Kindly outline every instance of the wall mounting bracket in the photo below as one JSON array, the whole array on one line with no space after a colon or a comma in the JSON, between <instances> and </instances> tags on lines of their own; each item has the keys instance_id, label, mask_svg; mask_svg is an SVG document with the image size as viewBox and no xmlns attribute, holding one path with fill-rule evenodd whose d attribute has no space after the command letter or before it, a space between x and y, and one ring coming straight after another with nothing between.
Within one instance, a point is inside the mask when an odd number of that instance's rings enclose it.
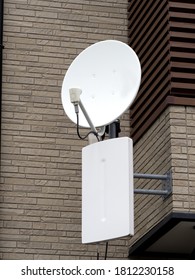
<instances>
[{"instance_id":1,"label":"wall mounting bracket","mask_svg":"<svg viewBox=\"0 0 195 280\"><path fill-rule=\"evenodd\" d=\"M163 186L162 190L158 190L148 189L149 190L143 189L134 189L134 193L137 194L157 195L160 195L166 198L172 193L172 177L171 170L164 175L154 174L150 174L134 173L134 178L145 179L151 179L160 180L163 182Z\"/></svg>"}]
</instances>

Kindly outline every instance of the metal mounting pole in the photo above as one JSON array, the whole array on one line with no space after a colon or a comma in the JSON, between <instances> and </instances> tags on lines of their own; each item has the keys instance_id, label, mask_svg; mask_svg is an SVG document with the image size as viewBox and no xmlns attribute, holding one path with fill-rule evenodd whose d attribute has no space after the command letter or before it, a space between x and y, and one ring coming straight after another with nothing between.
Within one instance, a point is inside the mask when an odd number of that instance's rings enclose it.
<instances>
[{"instance_id":1,"label":"metal mounting pole","mask_svg":"<svg viewBox=\"0 0 195 280\"><path fill-rule=\"evenodd\" d=\"M121 120L117 119L116 120L107 126L107 131L109 135L109 139L116 138L118 138L120 131L121 133L120 125L120 121Z\"/></svg>"},{"instance_id":2,"label":"metal mounting pole","mask_svg":"<svg viewBox=\"0 0 195 280\"><path fill-rule=\"evenodd\" d=\"M164 197L165 198L169 196L172 192L172 179L171 172L168 172L168 173L164 175L154 174L150 174L134 173L134 178L152 179L161 180L163 181L163 189L161 190L154 190L148 189L150 190L142 189L134 189L134 193L137 194L157 195L160 195Z\"/></svg>"}]
</instances>

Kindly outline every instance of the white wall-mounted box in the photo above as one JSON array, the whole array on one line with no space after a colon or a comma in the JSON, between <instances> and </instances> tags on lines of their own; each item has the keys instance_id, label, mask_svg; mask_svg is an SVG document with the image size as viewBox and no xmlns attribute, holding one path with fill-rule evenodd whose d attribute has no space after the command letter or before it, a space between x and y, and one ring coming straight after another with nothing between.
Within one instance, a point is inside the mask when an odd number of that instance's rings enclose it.
<instances>
[{"instance_id":1,"label":"white wall-mounted box","mask_svg":"<svg viewBox=\"0 0 195 280\"><path fill-rule=\"evenodd\" d=\"M82 243L90 243L108 240L134 234L134 197L133 174L133 147L132 140L127 137L121 137L107 140L89 145L83 148L82 153Z\"/></svg>"}]
</instances>

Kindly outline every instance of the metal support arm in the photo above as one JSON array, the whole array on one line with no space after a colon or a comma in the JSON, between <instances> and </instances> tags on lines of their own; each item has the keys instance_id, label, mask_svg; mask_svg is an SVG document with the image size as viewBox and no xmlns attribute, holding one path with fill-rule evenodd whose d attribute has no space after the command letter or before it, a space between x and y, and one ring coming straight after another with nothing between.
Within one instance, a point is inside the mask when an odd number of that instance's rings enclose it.
<instances>
[{"instance_id":1,"label":"metal support arm","mask_svg":"<svg viewBox=\"0 0 195 280\"><path fill-rule=\"evenodd\" d=\"M82 102L81 103L81 99L79 102L79 106L81 109L90 127L92 131L97 133L97 131L90 118L87 111L86 110Z\"/></svg>"},{"instance_id":2,"label":"metal support arm","mask_svg":"<svg viewBox=\"0 0 195 280\"><path fill-rule=\"evenodd\" d=\"M165 198L169 196L172 192L172 179L171 172L168 172L168 173L164 175L152 174L148 174L134 173L134 178L147 179L151 179L162 180L163 182L163 189L161 190L154 190L148 189L150 190L142 189L134 189L134 193L137 194L157 195L160 195L164 197Z\"/></svg>"}]
</instances>

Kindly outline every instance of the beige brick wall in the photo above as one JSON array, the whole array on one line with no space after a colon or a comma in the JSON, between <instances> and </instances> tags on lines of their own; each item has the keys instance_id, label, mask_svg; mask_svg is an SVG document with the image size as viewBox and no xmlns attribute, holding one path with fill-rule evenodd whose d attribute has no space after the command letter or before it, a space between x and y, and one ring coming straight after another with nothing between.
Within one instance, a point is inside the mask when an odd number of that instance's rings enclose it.
<instances>
[{"instance_id":1,"label":"beige brick wall","mask_svg":"<svg viewBox=\"0 0 195 280\"><path fill-rule=\"evenodd\" d=\"M168 108L160 117L150 128L140 140L135 144L134 149L134 172L139 173L160 174L164 174L171 170L171 153L170 130L170 113ZM147 232L164 217L172 210L172 201L171 197L165 200L160 196L147 195L135 194L135 234L130 240L130 245L131 245ZM138 188L153 189L162 189L163 185L160 180L136 179L134 181L134 187L140 189Z\"/></svg>"},{"instance_id":2,"label":"beige brick wall","mask_svg":"<svg viewBox=\"0 0 195 280\"><path fill-rule=\"evenodd\" d=\"M171 123L171 128L172 158L173 180L173 207L174 211L195 212L195 107L186 107L182 106L180 107L173 107L171 111L172 116Z\"/></svg>"},{"instance_id":3,"label":"beige brick wall","mask_svg":"<svg viewBox=\"0 0 195 280\"><path fill-rule=\"evenodd\" d=\"M130 246L146 233L168 214L172 212L191 213L195 213L195 107L175 106L170 106L150 128L140 140L134 145L134 172L139 173L164 174L171 170L172 174L172 185L173 191L172 196L164 200L162 197L158 196L135 194L135 234L130 240ZM156 189L161 189L163 186L162 181L141 179L135 179L135 188Z\"/></svg>"},{"instance_id":4,"label":"beige brick wall","mask_svg":"<svg viewBox=\"0 0 195 280\"><path fill-rule=\"evenodd\" d=\"M107 39L116 39L127 43L127 0L98 1L74 0L43 1L35 0L4 0L4 41L2 115L1 193L0 213L1 217L0 227L0 258L5 259L92 259L96 257L96 245L81 245L81 148L87 143L78 139L75 132L75 126L66 116L62 108L60 96L61 86L64 75L70 63L84 48L97 41ZM128 253L127 238L110 242L108 258L126 258ZM129 116L127 112L122 119L122 135L129 136ZM104 250L104 243L99 250Z\"/></svg>"}]
</instances>

